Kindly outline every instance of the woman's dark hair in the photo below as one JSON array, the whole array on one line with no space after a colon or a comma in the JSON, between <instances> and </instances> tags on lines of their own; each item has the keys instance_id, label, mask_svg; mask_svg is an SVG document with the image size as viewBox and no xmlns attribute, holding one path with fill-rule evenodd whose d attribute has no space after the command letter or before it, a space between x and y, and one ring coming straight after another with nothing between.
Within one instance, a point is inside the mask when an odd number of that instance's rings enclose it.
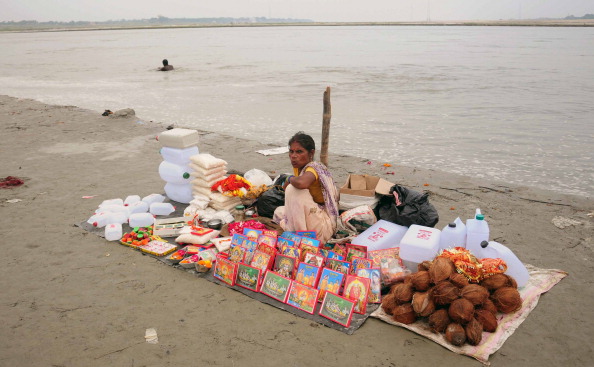
<instances>
[{"instance_id":1,"label":"woman's dark hair","mask_svg":"<svg viewBox=\"0 0 594 367\"><path fill-rule=\"evenodd\" d=\"M164 66L167 66L168 64L168 60L166 59L165 58L162 62Z\"/></svg>"},{"instance_id":2,"label":"woman's dark hair","mask_svg":"<svg viewBox=\"0 0 594 367\"><path fill-rule=\"evenodd\" d=\"M296 142L298 143L302 146L309 152L316 149L315 148L315 143L313 139L310 135L305 134L304 132L300 131L301 132L297 132L293 137L292 136L288 143L289 147L292 143Z\"/></svg>"}]
</instances>

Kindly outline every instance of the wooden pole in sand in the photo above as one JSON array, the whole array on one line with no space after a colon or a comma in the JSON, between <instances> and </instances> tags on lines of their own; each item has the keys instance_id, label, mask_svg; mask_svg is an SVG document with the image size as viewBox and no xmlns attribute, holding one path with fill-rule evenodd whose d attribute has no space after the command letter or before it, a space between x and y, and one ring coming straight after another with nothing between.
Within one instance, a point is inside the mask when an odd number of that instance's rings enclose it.
<instances>
[{"instance_id":1,"label":"wooden pole in sand","mask_svg":"<svg viewBox=\"0 0 594 367\"><path fill-rule=\"evenodd\" d=\"M323 98L323 108L322 137L322 141L320 157L320 161L328 168L328 153L329 137L331 114L330 91L330 87L327 87L324 93Z\"/></svg>"}]
</instances>

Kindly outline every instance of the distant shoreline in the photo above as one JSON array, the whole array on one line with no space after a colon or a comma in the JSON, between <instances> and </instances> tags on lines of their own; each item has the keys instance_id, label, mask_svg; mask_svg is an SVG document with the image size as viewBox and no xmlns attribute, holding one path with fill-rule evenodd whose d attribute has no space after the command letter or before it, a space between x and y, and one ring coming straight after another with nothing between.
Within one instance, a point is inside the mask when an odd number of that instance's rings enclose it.
<instances>
[{"instance_id":1,"label":"distant shoreline","mask_svg":"<svg viewBox=\"0 0 594 367\"><path fill-rule=\"evenodd\" d=\"M281 23L237 23L215 24L206 23L200 24L168 25L159 25L141 26L137 25L123 26L91 26L64 28L22 27L2 27L0 24L0 32L11 32L15 33L28 32L56 32L79 31L120 30L151 29L194 28L219 28L242 27L324 27L347 26L486 26L541 27L594 27L594 19L574 19L568 20L563 19L559 20L509 20L487 21L427 21L405 22L311 22Z\"/></svg>"}]
</instances>

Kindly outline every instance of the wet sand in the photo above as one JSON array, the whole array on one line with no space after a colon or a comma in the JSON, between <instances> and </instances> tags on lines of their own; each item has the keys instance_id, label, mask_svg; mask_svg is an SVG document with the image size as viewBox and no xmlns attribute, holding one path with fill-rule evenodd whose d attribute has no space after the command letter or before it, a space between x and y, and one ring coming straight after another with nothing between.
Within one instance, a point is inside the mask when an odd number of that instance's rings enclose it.
<instances>
[{"instance_id":1,"label":"wet sand","mask_svg":"<svg viewBox=\"0 0 594 367\"><path fill-rule=\"evenodd\" d=\"M101 111L90 111L71 106L55 106L0 95L0 177L17 176L26 180L24 186L0 190L0 227L2 235L0 325L0 366L204 366L275 366L281 364L293 366L405 366L409 365L476 366L481 364L469 357L459 356L418 335L371 318L351 336L258 302L239 293L166 266L150 257L81 230L73 225L87 218L103 199L164 192L158 173L160 144L154 138L172 122L148 122L138 110L138 117L116 119L101 116ZM330 141L330 169L340 185L351 172L373 174L417 190L427 190L440 215L439 229L459 216L466 220L479 206L488 218L492 239L507 245L525 262L543 268L558 268L570 274L541 298L538 306L490 360L492 366L578 366L592 363L594 332L592 328L594 291L588 274L592 274L594 219L587 214L594 212L594 199L480 180L437 171L400 166L397 162L386 162L333 155ZM227 160L230 169L243 172L256 167L274 175L291 170L287 155L263 156L254 151L274 147L213 133L201 132L200 150ZM551 223L556 215L580 222L562 229ZM160 343L146 344L144 337L146 328L156 328Z\"/></svg>"}]
</instances>

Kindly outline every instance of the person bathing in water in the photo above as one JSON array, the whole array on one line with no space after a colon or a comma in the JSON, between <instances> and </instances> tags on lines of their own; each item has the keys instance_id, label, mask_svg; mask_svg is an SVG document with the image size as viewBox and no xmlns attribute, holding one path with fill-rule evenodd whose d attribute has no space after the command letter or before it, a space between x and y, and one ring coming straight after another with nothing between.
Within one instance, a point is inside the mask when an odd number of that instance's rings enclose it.
<instances>
[{"instance_id":1,"label":"person bathing in water","mask_svg":"<svg viewBox=\"0 0 594 367\"><path fill-rule=\"evenodd\" d=\"M161 67L157 70L162 71L169 71L174 69L172 65L169 65L168 61L169 60L165 59L161 62L163 63L163 67Z\"/></svg>"}]
</instances>

